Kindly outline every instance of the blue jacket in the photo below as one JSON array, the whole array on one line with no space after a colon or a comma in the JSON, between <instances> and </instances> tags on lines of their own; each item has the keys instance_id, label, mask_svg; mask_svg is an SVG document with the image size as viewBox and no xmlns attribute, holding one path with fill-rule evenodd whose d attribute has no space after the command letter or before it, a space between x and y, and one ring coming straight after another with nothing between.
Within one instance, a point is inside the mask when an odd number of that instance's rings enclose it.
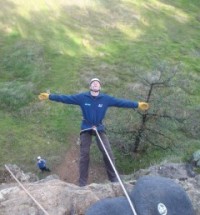
<instances>
[{"instance_id":1,"label":"blue jacket","mask_svg":"<svg viewBox=\"0 0 200 215\"><path fill-rule=\"evenodd\" d=\"M106 112L109 107L133 108L138 108L138 102L131 101L129 100L116 98L108 95L100 93L97 97L93 97L90 92L85 92L83 93L71 95L62 95L50 94L49 97L50 100L60 102L67 104L79 105L82 111L83 118L81 126L81 130L87 129L93 127L91 126L96 126L97 130L100 131L104 131L104 125L102 124L102 120L104 119Z\"/></svg>"},{"instance_id":2,"label":"blue jacket","mask_svg":"<svg viewBox=\"0 0 200 215\"><path fill-rule=\"evenodd\" d=\"M39 159L41 160L38 160L37 164L40 169L42 169L46 167L46 161L43 159Z\"/></svg>"}]
</instances>

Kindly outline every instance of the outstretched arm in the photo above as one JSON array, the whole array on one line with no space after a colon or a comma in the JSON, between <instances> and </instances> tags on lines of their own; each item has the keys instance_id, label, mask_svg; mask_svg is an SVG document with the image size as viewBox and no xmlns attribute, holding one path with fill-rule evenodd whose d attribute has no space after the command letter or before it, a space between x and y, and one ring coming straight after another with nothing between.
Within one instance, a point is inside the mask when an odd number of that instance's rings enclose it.
<instances>
[{"instance_id":1,"label":"outstretched arm","mask_svg":"<svg viewBox=\"0 0 200 215\"><path fill-rule=\"evenodd\" d=\"M143 111L145 111L149 109L149 104L145 102L138 102L125 99L121 99L113 97L108 96L110 97L108 97L109 102L109 106L129 108L138 108Z\"/></svg>"},{"instance_id":2,"label":"outstretched arm","mask_svg":"<svg viewBox=\"0 0 200 215\"><path fill-rule=\"evenodd\" d=\"M81 99L81 95L80 94L72 95L62 95L54 94L44 93L40 93L38 97L41 100L48 100L48 99L52 101L60 102L64 103L69 104L79 105Z\"/></svg>"}]
</instances>

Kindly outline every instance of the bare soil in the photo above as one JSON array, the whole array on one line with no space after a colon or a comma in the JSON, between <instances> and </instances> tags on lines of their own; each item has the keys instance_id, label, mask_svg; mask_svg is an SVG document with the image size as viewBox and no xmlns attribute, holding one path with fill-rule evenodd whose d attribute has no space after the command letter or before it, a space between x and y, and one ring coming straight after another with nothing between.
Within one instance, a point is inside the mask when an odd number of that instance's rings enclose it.
<instances>
[{"instance_id":1,"label":"bare soil","mask_svg":"<svg viewBox=\"0 0 200 215\"><path fill-rule=\"evenodd\" d=\"M1 183L5 183L12 182L13 181L12 176L11 178L10 173L6 170L0 170L0 185Z\"/></svg>"},{"instance_id":2,"label":"bare soil","mask_svg":"<svg viewBox=\"0 0 200 215\"><path fill-rule=\"evenodd\" d=\"M56 166L52 172L53 174L57 174L60 178L62 180L66 182L71 183L78 185L79 173L79 145L75 144L71 146L71 147L67 152L61 163L57 167ZM107 177L103 162L101 163L93 163L92 159L90 162L89 176L88 183L88 184L93 183L101 183L108 179L107 178Z\"/></svg>"}]
</instances>

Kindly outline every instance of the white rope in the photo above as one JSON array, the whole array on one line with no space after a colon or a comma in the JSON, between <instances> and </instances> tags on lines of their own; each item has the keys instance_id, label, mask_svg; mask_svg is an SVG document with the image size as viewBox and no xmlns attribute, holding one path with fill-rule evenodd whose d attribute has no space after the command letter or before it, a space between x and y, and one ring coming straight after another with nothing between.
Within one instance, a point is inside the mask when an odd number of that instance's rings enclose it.
<instances>
[{"instance_id":1,"label":"white rope","mask_svg":"<svg viewBox=\"0 0 200 215\"><path fill-rule=\"evenodd\" d=\"M35 199L27 190L22 184L15 176L6 164L5 167L11 175L17 182L28 195L35 203L44 213L45 215L49 215L47 211L38 203Z\"/></svg>"},{"instance_id":2,"label":"white rope","mask_svg":"<svg viewBox=\"0 0 200 215\"><path fill-rule=\"evenodd\" d=\"M98 137L105 152L107 156L114 171L118 179L118 182L119 180L121 186L128 201L132 211L134 215L138 215L137 214L134 207L132 202L123 184L121 179L120 178L118 173L109 155L106 149L100 136L95 126L93 129L93 131L94 129Z\"/></svg>"}]
</instances>

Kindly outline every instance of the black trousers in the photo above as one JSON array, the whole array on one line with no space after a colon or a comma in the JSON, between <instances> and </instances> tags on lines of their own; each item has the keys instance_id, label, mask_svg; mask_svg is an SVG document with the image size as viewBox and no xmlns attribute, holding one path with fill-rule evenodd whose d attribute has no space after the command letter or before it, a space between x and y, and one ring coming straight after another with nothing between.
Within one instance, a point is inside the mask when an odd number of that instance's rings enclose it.
<instances>
[{"instance_id":1,"label":"black trousers","mask_svg":"<svg viewBox=\"0 0 200 215\"><path fill-rule=\"evenodd\" d=\"M80 153L79 172L80 175L79 180L79 185L81 186L85 186L87 183L89 171L90 153L90 148L92 141L92 136L93 136L91 132L83 132L80 136L80 142L81 140L80 147ZM97 136L95 136L96 138L97 145L103 156L103 158L105 165L106 170L108 177L108 178L111 182L115 182L118 180L117 179L116 175L104 150ZM99 133L99 134L110 157L114 165L114 158L110 144L108 139L105 133L103 132Z\"/></svg>"},{"instance_id":2,"label":"black trousers","mask_svg":"<svg viewBox=\"0 0 200 215\"><path fill-rule=\"evenodd\" d=\"M45 171L50 172L50 169L46 167L40 168L40 169L43 173Z\"/></svg>"}]
</instances>

